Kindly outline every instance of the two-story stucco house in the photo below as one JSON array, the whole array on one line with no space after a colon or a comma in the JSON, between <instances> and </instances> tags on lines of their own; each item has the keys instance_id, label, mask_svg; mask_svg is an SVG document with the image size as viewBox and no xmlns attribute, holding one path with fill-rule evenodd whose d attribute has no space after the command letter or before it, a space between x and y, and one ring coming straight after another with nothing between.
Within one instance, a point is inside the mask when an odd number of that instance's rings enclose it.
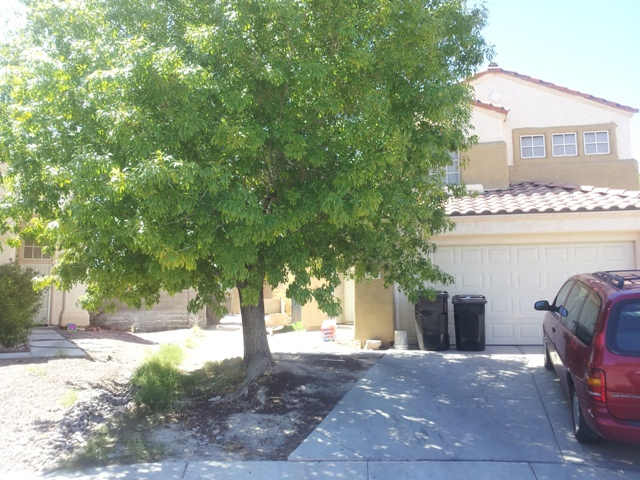
<instances>
[{"instance_id":1,"label":"two-story stucco house","mask_svg":"<svg viewBox=\"0 0 640 480\"><path fill-rule=\"evenodd\" d=\"M462 199L451 199L446 210L456 224L456 229L434 239L438 247L434 261L456 279L454 285L436 286L450 294L477 294L486 296L486 344L542 344L542 316L533 310L533 303L540 298L551 298L570 274L586 271L640 268L640 194L638 162L632 157L630 119L639 110L493 66L469 80L476 94L472 123L480 142L468 152L460 152L468 161L449 170L450 180L464 182L473 193ZM343 300L345 321L354 321L356 338L394 341L394 330L407 331L410 343L416 343L414 306L397 289L385 289L380 279L360 284L346 283L338 294ZM303 321L311 325L317 317L309 306L310 314ZM453 331L453 307L449 306L450 335Z\"/></svg>"},{"instance_id":2,"label":"two-story stucco house","mask_svg":"<svg viewBox=\"0 0 640 480\"><path fill-rule=\"evenodd\" d=\"M479 143L470 151L453 154L465 160L448 169L448 181L465 183L472 192L466 197L449 201L446 209L457 226L455 230L433 239L438 246L434 261L455 278L454 285L434 287L447 290L451 296L458 294L480 294L486 297L486 344L541 344L541 315L533 310L534 300L552 297L568 275L579 272L612 269L640 268L640 192L638 165L632 154L630 120L639 110L493 66L469 80L476 93L472 121ZM414 307L396 288L384 288L382 278L359 283L347 281L335 292L343 304L342 322L353 323L357 340L378 339L387 345L394 340L394 330L407 331L410 343L416 343ZM101 324L147 328L188 326L190 322L203 321L205 312L191 317L185 310L191 291L173 297L163 297L161 304L149 311L123 310L119 314L102 318ZM76 305L83 288L79 286L71 292L48 292L41 316L43 323L63 326L69 323L88 325L90 315ZM0 254L0 262L12 258L46 273L53 261L35 245L26 244L20 249L5 248ZM313 303L292 309L297 320L301 319L307 329L317 329L327 317ZM453 330L453 308L450 308L450 334Z\"/></svg>"}]
</instances>

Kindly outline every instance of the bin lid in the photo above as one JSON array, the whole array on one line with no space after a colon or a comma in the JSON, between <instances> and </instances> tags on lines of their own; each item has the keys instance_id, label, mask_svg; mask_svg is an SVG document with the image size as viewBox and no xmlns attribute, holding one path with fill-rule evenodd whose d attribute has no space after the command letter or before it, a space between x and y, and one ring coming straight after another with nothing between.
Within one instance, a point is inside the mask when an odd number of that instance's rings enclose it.
<instances>
[{"instance_id":1,"label":"bin lid","mask_svg":"<svg viewBox=\"0 0 640 480\"><path fill-rule=\"evenodd\" d=\"M446 310L446 301L449 297L448 292L444 291L436 291L436 297L434 300L430 300L426 297L420 297L415 305L416 313L429 309L433 308L433 306L437 306L442 305Z\"/></svg>"},{"instance_id":2,"label":"bin lid","mask_svg":"<svg viewBox=\"0 0 640 480\"><path fill-rule=\"evenodd\" d=\"M481 303L486 304L487 302L486 298L482 295L473 294L469 295L454 295L452 298L452 304L469 303Z\"/></svg>"},{"instance_id":3,"label":"bin lid","mask_svg":"<svg viewBox=\"0 0 640 480\"><path fill-rule=\"evenodd\" d=\"M436 291L436 299L439 298L447 298L449 297L449 293L446 291ZM418 301L418 302L422 301L429 302L431 301L426 297L420 297Z\"/></svg>"}]
</instances>

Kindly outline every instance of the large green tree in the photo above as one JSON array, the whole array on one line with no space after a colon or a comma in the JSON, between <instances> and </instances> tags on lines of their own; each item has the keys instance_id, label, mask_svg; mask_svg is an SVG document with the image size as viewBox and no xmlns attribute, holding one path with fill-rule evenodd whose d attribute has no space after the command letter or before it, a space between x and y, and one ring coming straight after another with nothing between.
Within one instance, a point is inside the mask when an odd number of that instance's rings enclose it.
<instances>
[{"instance_id":1,"label":"large green tree","mask_svg":"<svg viewBox=\"0 0 640 480\"><path fill-rule=\"evenodd\" d=\"M444 282L448 276L429 261L430 237L451 227L442 207L450 192L438 173L450 162L450 152L468 148L472 92L464 81L485 59L488 49L480 33L486 19L483 7L469 8L465 0L27 0L27 24L1 48L0 159L5 165L2 222L17 235L32 237L60 253L56 277L63 289L82 281L87 287L86 308L96 310L113 298L131 305L154 304L162 291L173 293L192 286L198 293L190 308L221 300L228 287L240 289L245 361L254 377L272 362L265 331L262 285L289 282L288 295L303 304L314 297L329 314L337 312L332 293L344 274L362 278L368 272L383 272L387 284L397 283L412 299L424 290L425 282ZM312 289L310 278L324 279L322 286Z\"/></svg>"}]
</instances>

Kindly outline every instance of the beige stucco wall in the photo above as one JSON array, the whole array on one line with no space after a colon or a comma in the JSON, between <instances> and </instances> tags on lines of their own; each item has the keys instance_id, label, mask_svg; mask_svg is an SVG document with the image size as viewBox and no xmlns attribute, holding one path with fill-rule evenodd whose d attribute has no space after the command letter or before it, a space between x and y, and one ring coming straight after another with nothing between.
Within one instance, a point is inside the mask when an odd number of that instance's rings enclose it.
<instances>
[{"instance_id":1,"label":"beige stucco wall","mask_svg":"<svg viewBox=\"0 0 640 480\"><path fill-rule=\"evenodd\" d=\"M361 341L372 340L381 340L384 347L387 346L393 341L394 333L394 292L392 288L386 288L382 278L363 281L355 284L355 319L354 338Z\"/></svg>"},{"instance_id":2,"label":"beige stucco wall","mask_svg":"<svg viewBox=\"0 0 640 480\"><path fill-rule=\"evenodd\" d=\"M237 288L233 288L226 292L226 300L225 305L228 314L233 315L237 315L241 313L240 308L240 303L239 294Z\"/></svg>"},{"instance_id":3,"label":"beige stucco wall","mask_svg":"<svg viewBox=\"0 0 640 480\"><path fill-rule=\"evenodd\" d=\"M300 307L301 313L301 321L303 326L306 331L319 331L322 324L325 320L329 319L329 316L321 310L315 300L312 300ZM310 287L315 288L322 285L322 281L312 278ZM337 291L333 294L339 297L341 296L340 291L341 287L339 287Z\"/></svg>"},{"instance_id":4,"label":"beige stucco wall","mask_svg":"<svg viewBox=\"0 0 640 480\"><path fill-rule=\"evenodd\" d=\"M74 324L79 327L85 327L89 326L90 320L90 316L88 312L80 307L79 302L80 297L86 293L86 287L83 285L76 285L68 291L62 293L62 309L59 315L59 325L63 327L67 326L69 324Z\"/></svg>"},{"instance_id":5,"label":"beige stucco wall","mask_svg":"<svg viewBox=\"0 0 640 480\"><path fill-rule=\"evenodd\" d=\"M5 264L17 259L16 258L17 253L15 249L6 245L5 240L6 242L6 237L2 237L2 249L0 252L0 264Z\"/></svg>"},{"instance_id":6,"label":"beige stucco wall","mask_svg":"<svg viewBox=\"0 0 640 480\"><path fill-rule=\"evenodd\" d=\"M291 300L286 297L286 285L280 285L274 289L265 283L264 290L265 314L284 313L291 315ZM228 314L233 315L237 315L241 313L240 308L240 303L239 294L237 288L234 288L227 291L225 305Z\"/></svg>"},{"instance_id":7,"label":"beige stucco wall","mask_svg":"<svg viewBox=\"0 0 640 480\"><path fill-rule=\"evenodd\" d=\"M355 282L349 278L345 278L341 284L336 289L333 294L339 301L342 308L341 314L334 318L338 324L354 324L355 320ZM319 330L323 322L330 318L327 314L321 310L315 300L312 300L300 308L301 312L301 321L306 331L315 331ZM323 283L317 279L312 279L311 287L315 288Z\"/></svg>"},{"instance_id":8,"label":"beige stucco wall","mask_svg":"<svg viewBox=\"0 0 640 480\"><path fill-rule=\"evenodd\" d=\"M477 144L470 151L465 154L468 159L461 174L463 182L468 185L475 184L481 184L485 189L506 188L509 184L509 171L506 160L507 154L507 144L503 141Z\"/></svg>"},{"instance_id":9,"label":"beige stucco wall","mask_svg":"<svg viewBox=\"0 0 640 480\"><path fill-rule=\"evenodd\" d=\"M578 161L570 161L565 164L555 164L542 168L538 165L521 165L510 167L510 176L514 183L524 180L536 180L540 181L570 183L574 184L628 190L638 190L639 182L639 176L638 163L634 160L620 160L615 163L615 169L611 162L596 162L582 163Z\"/></svg>"},{"instance_id":10,"label":"beige stucco wall","mask_svg":"<svg viewBox=\"0 0 640 480\"><path fill-rule=\"evenodd\" d=\"M571 125L559 127L537 128L524 128L514 129L512 133L514 165L509 169L512 182L526 180L559 181L578 184L630 190L637 190L639 186L638 169L638 164L635 160L627 159L619 159L616 124L606 124L580 125ZM587 131L609 131L610 150L609 154L586 155L584 151L583 133ZM575 133L577 138L578 155L572 156L554 157L552 153L552 135L557 133ZM521 158L519 144L521 135L543 135L545 140L545 157L537 158Z\"/></svg>"}]
</instances>

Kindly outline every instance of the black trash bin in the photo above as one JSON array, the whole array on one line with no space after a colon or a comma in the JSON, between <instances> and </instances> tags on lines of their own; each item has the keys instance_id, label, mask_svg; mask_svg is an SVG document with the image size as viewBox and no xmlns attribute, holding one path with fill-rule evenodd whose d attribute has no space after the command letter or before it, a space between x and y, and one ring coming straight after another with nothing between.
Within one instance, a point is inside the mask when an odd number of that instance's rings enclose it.
<instances>
[{"instance_id":1,"label":"black trash bin","mask_svg":"<svg viewBox=\"0 0 640 480\"><path fill-rule=\"evenodd\" d=\"M426 298L421 298L415 306L416 331L418 340L418 345L421 350L437 351L449 350L450 346L450 341L448 331L448 300L449 294L445 291L438 291L436 297L433 301Z\"/></svg>"},{"instance_id":2,"label":"black trash bin","mask_svg":"<svg viewBox=\"0 0 640 480\"><path fill-rule=\"evenodd\" d=\"M455 337L457 350L470 351L485 351L485 305L487 301L485 297L481 295L454 295L452 301L454 312Z\"/></svg>"}]
</instances>

